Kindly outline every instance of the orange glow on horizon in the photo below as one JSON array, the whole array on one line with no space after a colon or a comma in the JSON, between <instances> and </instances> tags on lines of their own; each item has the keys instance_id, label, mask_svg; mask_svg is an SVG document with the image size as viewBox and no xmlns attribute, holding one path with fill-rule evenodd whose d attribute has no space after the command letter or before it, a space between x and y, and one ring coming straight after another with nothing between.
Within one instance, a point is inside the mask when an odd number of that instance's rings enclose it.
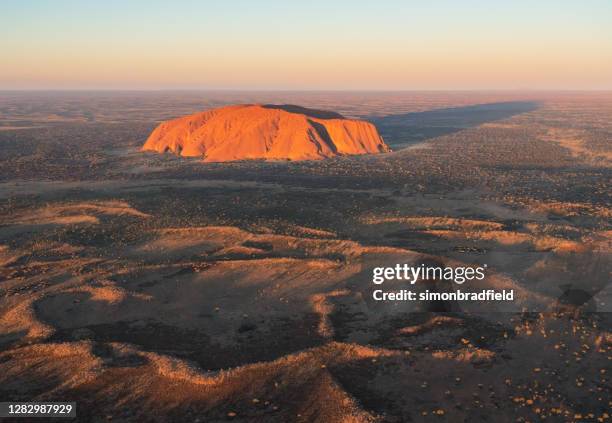
<instances>
[{"instance_id":1,"label":"orange glow on horizon","mask_svg":"<svg viewBox=\"0 0 612 423\"><path fill-rule=\"evenodd\" d=\"M258 21L246 12L235 16L225 9L203 14L200 20L209 20L200 24L196 14L190 23L171 25L162 12L184 20L192 18L185 10L151 10L147 20L140 16L141 10L116 10L100 7L100 18L87 9L74 12L90 20L70 20L56 11L33 18L31 10L24 10L12 20L7 20L0 31L0 48L4 55L0 70L0 89L41 88L137 88L341 89L612 89L612 33L603 23L606 15L587 8L580 11L544 8L538 11L516 7L505 11L514 15L487 15L487 11L463 9L450 2L443 8L428 10L396 4L396 12L377 8L370 17L365 6L347 12L334 2L339 14L315 18L315 11L264 9ZM461 16L455 19L452 13L439 14L454 8Z\"/></svg>"}]
</instances>

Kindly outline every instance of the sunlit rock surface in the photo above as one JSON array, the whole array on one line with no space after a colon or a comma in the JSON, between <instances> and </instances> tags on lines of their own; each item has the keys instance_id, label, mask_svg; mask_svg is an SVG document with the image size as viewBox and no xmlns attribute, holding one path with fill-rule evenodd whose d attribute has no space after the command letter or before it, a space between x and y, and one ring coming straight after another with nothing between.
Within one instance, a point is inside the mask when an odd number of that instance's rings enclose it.
<instances>
[{"instance_id":1,"label":"sunlit rock surface","mask_svg":"<svg viewBox=\"0 0 612 423\"><path fill-rule=\"evenodd\" d=\"M337 113L304 108L299 106L287 105L235 105L211 110L163 122L153 131L144 145L142 149L160 152L172 152L181 156L202 157L205 161L218 162L252 159L295 160L317 160L342 155L351 155L380 153L390 151L374 125L368 122L348 119Z\"/></svg>"}]
</instances>

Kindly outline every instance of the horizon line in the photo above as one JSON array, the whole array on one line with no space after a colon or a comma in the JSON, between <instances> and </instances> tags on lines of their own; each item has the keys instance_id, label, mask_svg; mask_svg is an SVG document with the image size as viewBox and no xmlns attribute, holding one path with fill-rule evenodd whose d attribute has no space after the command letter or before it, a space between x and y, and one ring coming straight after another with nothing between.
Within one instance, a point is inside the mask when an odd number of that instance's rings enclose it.
<instances>
[{"instance_id":1,"label":"horizon line","mask_svg":"<svg viewBox=\"0 0 612 423\"><path fill-rule=\"evenodd\" d=\"M612 88L422 88L378 89L371 88L361 89L350 89L300 88L4 88L0 87L0 92L353 92L376 93L411 92L612 92Z\"/></svg>"}]
</instances>

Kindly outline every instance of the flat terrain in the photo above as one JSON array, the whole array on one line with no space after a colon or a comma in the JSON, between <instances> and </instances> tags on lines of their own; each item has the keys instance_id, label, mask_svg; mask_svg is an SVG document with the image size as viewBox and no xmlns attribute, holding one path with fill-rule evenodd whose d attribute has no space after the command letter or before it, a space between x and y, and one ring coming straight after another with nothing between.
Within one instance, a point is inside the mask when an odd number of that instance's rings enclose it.
<instances>
[{"instance_id":1,"label":"flat terrain","mask_svg":"<svg viewBox=\"0 0 612 423\"><path fill-rule=\"evenodd\" d=\"M611 404L612 290L610 286L612 235L612 93L531 93L409 92L402 93L128 92L60 93L0 92L0 399L77 401L79 421L357 421L513 422L518 421L609 421ZM373 156L341 157L322 161L202 163L199 159L138 151L159 121L231 103L296 104L372 121L394 152ZM372 301L373 267L435 262L445 265L487 265L487 277L469 288L515 289L514 303L386 303ZM453 290L448 283L421 281L415 289ZM405 288L400 282L385 282L384 289Z\"/></svg>"}]
</instances>

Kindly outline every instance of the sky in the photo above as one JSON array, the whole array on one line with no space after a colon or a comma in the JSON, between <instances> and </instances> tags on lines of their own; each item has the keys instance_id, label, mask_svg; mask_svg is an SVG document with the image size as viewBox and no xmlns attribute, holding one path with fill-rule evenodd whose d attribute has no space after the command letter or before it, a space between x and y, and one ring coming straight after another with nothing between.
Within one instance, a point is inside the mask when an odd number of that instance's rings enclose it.
<instances>
[{"instance_id":1,"label":"sky","mask_svg":"<svg viewBox=\"0 0 612 423\"><path fill-rule=\"evenodd\" d=\"M509 0L505 1L447 0L414 1L408 0L313 0L291 1L256 0L174 1L143 0L67 1L1 0L0 5L0 89L132 89L427 90L528 89L612 89L612 0Z\"/></svg>"}]
</instances>

